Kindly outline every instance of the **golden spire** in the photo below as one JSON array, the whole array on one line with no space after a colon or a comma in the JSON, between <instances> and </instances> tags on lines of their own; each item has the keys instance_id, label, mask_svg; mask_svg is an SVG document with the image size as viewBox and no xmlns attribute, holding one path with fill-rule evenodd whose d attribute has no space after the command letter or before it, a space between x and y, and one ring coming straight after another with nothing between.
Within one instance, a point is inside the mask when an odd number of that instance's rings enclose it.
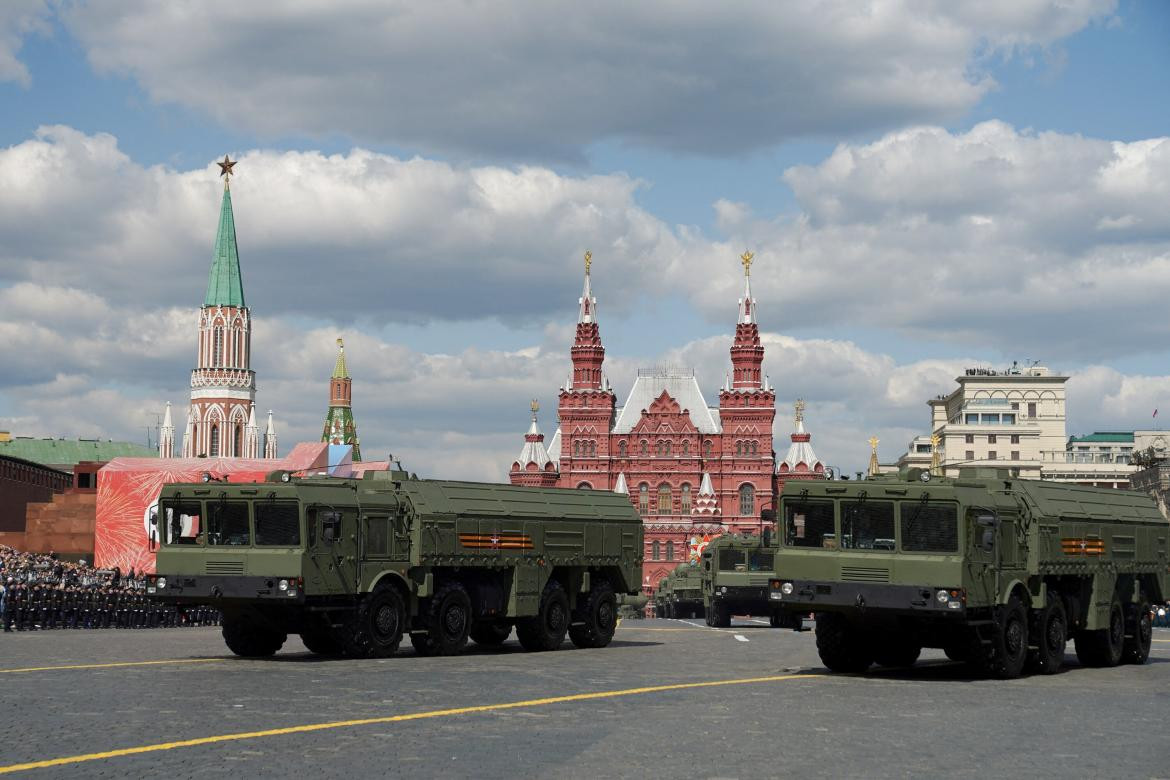
<instances>
[{"instance_id":1,"label":"golden spire","mask_svg":"<svg viewBox=\"0 0 1170 780\"><path fill-rule=\"evenodd\" d=\"M868 469L868 475L872 477L877 476L880 472L880 467L878 459L877 450L879 439L875 436L869 439L869 443L871 447L871 454Z\"/></svg>"},{"instance_id":2,"label":"golden spire","mask_svg":"<svg viewBox=\"0 0 1170 780\"><path fill-rule=\"evenodd\" d=\"M744 254L740 258L743 265L744 266L745 276L750 276L750 268L754 258L754 254L750 251L745 250Z\"/></svg>"},{"instance_id":3,"label":"golden spire","mask_svg":"<svg viewBox=\"0 0 1170 780\"><path fill-rule=\"evenodd\" d=\"M590 274L591 265L592 257L591 251L587 250L584 255L584 262L586 276Z\"/></svg>"},{"instance_id":4,"label":"golden spire","mask_svg":"<svg viewBox=\"0 0 1170 780\"><path fill-rule=\"evenodd\" d=\"M539 411L539 403L537 399L532 399L530 406L531 412L534 414Z\"/></svg>"},{"instance_id":5,"label":"golden spire","mask_svg":"<svg viewBox=\"0 0 1170 780\"><path fill-rule=\"evenodd\" d=\"M805 408L805 402L801 399L798 398L795 403L795 415L794 419L797 424L803 421L803 415Z\"/></svg>"},{"instance_id":6,"label":"golden spire","mask_svg":"<svg viewBox=\"0 0 1170 780\"><path fill-rule=\"evenodd\" d=\"M339 348L343 348L344 344L343 343L343 339L339 337L339 338L336 339L336 343Z\"/></svg>"}]
</instances>

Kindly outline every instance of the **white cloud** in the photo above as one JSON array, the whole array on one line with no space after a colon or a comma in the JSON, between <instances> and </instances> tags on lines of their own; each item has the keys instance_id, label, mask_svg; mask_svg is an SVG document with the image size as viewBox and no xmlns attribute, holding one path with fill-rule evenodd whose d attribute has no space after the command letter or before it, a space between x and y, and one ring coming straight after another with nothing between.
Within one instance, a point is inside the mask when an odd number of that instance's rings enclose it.
<instances>
[{"instance_id":1,"label":"white cloud","mask_svg":"<svg viewBox=\"0 0 1170 780\"><path fill-rule=\"evenodd\" d=\"M272 137L336 134L413 149L519 159L577 156L591 144L606 138L721 157L811 134L841 135L961 116L995 85L984 69L989 59L1052 45L1113 12L1115 0L1018 0L961 5L947 0L860 2L852 0L726 5L690 2L524 2L505 6L482 2L375 3L364 0L318 0L279 6L221 0L186 5L125 0L72 6L64 17L99 71L135 78L155 100L196 108L228 126L245 126Z\"/></svg>"},{"instance_id":2,"label":"white cloud","mask_svg":"<svg viewBox=\"0 0 1170 780\"><path fill-rule=\"evenodd\" d=\"M13 81L25 87L31 85L31 78L27 68L17 57L26 37L32 34L48 34L49 30L48 20L49 10L47 0L6 0L0 7L0 82Z\"/></svg>"}]
</instances>

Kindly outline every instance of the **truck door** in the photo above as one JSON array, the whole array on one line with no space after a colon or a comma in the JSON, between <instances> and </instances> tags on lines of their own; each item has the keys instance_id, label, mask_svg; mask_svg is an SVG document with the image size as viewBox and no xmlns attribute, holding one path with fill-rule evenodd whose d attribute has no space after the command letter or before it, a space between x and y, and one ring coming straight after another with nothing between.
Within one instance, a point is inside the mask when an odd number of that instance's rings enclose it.
<instances>
[{"instance_id":1,"label":"truck door","mask_svg":"<svg viewBox=\"0 0 1170 780\"><path fill-rule=\"evenodd\" d=\"M357 562L358 517L356 511L347 508L319 507L311 508L307 520L309 531L309 550L312 563L310 580L326 593L351 594L356 592L358 567Z\"/></svg>"}]
</instances>

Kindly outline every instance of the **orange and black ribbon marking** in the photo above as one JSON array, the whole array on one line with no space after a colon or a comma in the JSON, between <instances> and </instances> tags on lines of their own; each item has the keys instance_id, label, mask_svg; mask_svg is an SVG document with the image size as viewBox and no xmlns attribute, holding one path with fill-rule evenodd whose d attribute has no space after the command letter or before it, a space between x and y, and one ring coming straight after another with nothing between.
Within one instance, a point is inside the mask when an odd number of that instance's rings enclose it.
<instances>
[{"instance_id":1,"label":"orange and black ribbon marking","mask_svg":"<svg viewBox=\"0 0 1170 780\"><path fill-rule=\"evenodd\" d=\"M476 549L501 550L529 550L534 548L533 541L529 535L520 533L467 533L459 535L460 544L465 548Z\"/></svg>"},{"instance_id":2,"label":"orange and black ribbon marking","mask_svg":"<svg viewBox=\"0 0 1170 780\"><path fill-rule=\"evenodd\" d=\"M1072 556L1100 556L1105 554L1105 545L1104 540L1100 539L1082 538L1061 538L1062 550L1065 555Z\"/></svg>"}]
</instances>

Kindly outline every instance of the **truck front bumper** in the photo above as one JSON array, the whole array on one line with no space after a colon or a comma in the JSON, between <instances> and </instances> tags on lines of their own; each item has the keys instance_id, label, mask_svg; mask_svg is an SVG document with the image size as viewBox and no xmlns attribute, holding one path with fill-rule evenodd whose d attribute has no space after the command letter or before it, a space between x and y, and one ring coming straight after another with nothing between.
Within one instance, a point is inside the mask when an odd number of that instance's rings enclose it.
<instances>
[{"instance_id":1,"label":"truck front bumper","mask_svg":"<svg viewBox=\"0 0 1170 780\"><path fill-rule=\"evenodd\" d=\"M231 575L180 575L158 574L148 578L146 592L150 598L167 603L197 603L214 604L225 601L251 601L259 600L297 604L304 601L303 583L297 578Z\"/></svg>"},{"instance_id":2,"label":"truck front bumper","mask_svg":"<svg viewBox=\"0 0 1170 780\"><path fill-rule=\"evenodd\" d=\"M820 609L831 611L879 611L945 619L964 616L966 609L966 597L962 589L939 586L899 585L888 584L777 579L772 581L766 597L773 605L795 611L816 611Z\"/></svg>"}]
</instances>

